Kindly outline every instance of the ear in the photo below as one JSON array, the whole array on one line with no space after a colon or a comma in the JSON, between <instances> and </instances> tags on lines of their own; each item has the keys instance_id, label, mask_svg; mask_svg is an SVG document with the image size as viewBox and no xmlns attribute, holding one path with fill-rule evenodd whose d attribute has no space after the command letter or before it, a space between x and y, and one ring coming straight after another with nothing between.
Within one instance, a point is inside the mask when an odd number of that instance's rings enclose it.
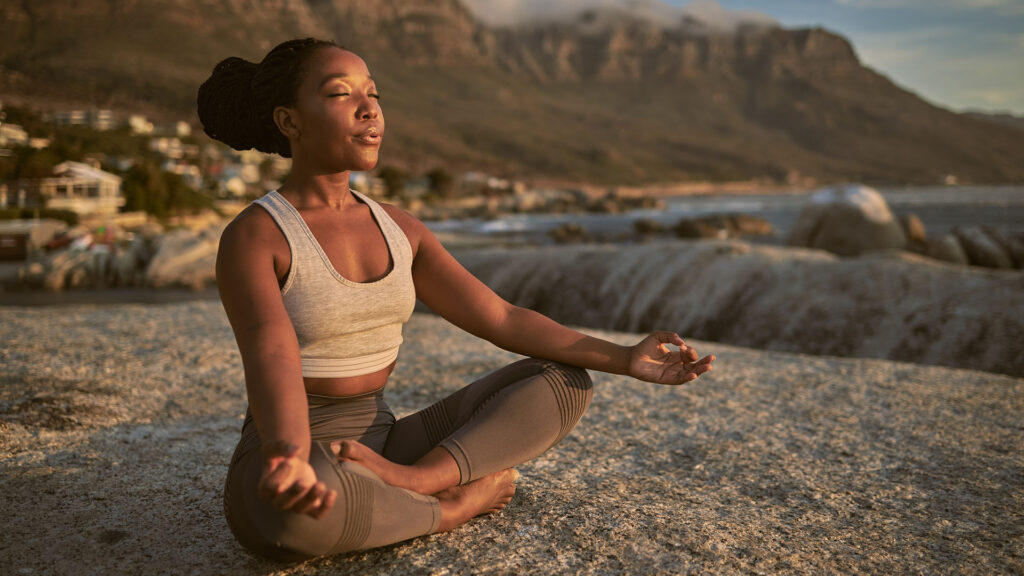
<instances>
[{"instance_id":1,"label":"ear","mask_svg":"<svg viewBox=\"0 0 1024 576\"><path fill-rule=\"evenodd\" d=\"M276 125L282 134L290 140L297 140L301 133L301 123L296 110L288 107L280 106L273 110L273 118Z\"/></svg>"}]
</instances>

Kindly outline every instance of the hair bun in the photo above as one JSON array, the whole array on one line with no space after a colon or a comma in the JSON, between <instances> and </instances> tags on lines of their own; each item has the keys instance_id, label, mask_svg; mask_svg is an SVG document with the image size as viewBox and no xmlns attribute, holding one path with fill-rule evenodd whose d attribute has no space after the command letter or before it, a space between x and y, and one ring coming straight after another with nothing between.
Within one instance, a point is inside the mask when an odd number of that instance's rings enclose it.
<instances>
[{"instance_id":1,"label":"hair bun","mask_svg":"<svg viewBox=\"0 0 1024 576\"><path fill-rule=\"evenodd\" d=\"M293 106L310 58L318 50L329 47L339 47L335 42L307 38L286 41L273 48L259 64L235 57L228 58L217 64L210 77L200 86L197 97L197 111L206 134L238 150L256 149L268 153L275 153L287 158L291 158L291 143L279 130L273 119L273 113L277 106Z\"/></svg>"},{"instance_id":2,"label":"hair bun","mask_svg":"<svg viewBox=\"0 0 1024 576\"><path fill-rule=\"evenodd\" d=\"M220 141L237 150L246 150L258 147L261 123L256 119L256 107L252 92L252 80L258 69L258 64L236 57L230 57L217 64L210 76L199 88L197 98L197 111L205 132L210 137Z\"/></svg>"}]
</instances>

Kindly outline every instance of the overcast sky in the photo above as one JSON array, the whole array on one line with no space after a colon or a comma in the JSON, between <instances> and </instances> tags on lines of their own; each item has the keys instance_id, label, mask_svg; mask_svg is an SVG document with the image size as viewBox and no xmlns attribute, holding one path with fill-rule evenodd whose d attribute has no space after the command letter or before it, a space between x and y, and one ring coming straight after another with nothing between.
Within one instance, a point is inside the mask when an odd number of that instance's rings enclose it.
<instances>
[{"instance_id":1,"label":"overcast sky","mask_svg":"<svg viewBox=\"0 0 1024 576\"><path fill-rule=\"evenodd\" d=\"M728 11L756 12L770 16L786 27L822 26L849 38L864 63L935 104L956 110L1008 111L1024 117L1024 0L719 0L719 4ZM553 4L564 9L630 0L467 0L468 6L492 12L483 19L510 19L542 8L548 12ZM653 0L691 11L714 12L714 3L707 0Z\"/></svg>"}]
</instances>

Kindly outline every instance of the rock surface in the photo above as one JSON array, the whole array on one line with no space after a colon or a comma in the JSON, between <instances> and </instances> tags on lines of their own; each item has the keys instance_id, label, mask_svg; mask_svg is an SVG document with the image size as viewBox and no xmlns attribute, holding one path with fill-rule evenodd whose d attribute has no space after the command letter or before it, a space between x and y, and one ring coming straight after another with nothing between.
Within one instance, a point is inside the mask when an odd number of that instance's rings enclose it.
<instances>
[{"instance_id":1,"label":"rock surface","mask_svg":"<svg viewBox=\"0 0 1024 576\"><path fill-rule=\"evenodd\" d=\"M923 254L926 250L928 239L926 229L922 221L916 214L910 213L900 217L899 222L906 238L906 249Z\"/></svg>"},{"instance_id":2,"label":"rock surface","mask_svg":"<svg viewBox=\"0 0 1024 576\"><path fill-rule=\"evenodd\" d=\"M928 239L925 255L934 259L955 264L965 265L969 264L968 259L961 244L955 235L950 234L946 234L938 237L932 237Z\"/></svg>"},{"instance_id":3,"label":"rock surface","mask_svg":"<svg viewBox=\"0 0 1024 576\"><path fill-rule=\"evenodd\" d=\"M163 235L157 242L154 255L150 261L146 270L146 281L149 286L158 288L174 286L186 287L198 290L215 282L215 269L216 255L220 237L226 224L218 223L198 231L182 228Z\"/></svg>"},{"instance_id":4,"label":"rock surface","mask_svg":"<svg viewBox=\"0 0 1024 576\"><path fill-rule=\"evenodd\" d=\"M793 246L819 248L843 256L855 256L870 250L904 249L907 241L899 222L895 219L882 195L872 188L859 185L851 185L822 189L811 196L808 202L802 209L789 235L788 243Z\"/></svg>"},{"instance_id":5,"label":"rock surface","mask_svg":"<svg viewBox=\"0 0 1024 576\"><path fill-rule=\"evenodd\" d=\"M0 490L4 495L2 562L4 574L213 574L708 573L878 574L891 573L995 574L1024 572L1024 537L1020 529L1024 507L1024 380L990 373L860 359L813 357L694 342L698 349L719 355L717 369L693 385L671 389L595 372L595 401L577 429L555 449L523 467L519 490L508 509L450 532L371 551L292 565L271 563L249 556L232 538L221 513L221 487L246 404L241 368L227 321L216 301L181 304L59 307L35 309L0 308ZM435 316L416 314L406 328L406 341L386 396L399 416L419 408L477 376L513 360L514 356L457 330ZM638 335L593 332L622 343L634 343Z\"/></svg>"},{"instance_id":6,"label":"rock surface","mask_svg":"<svg viewBox=\"0 0 1024 576\"><path fill-rule=\"evenodd\" d=\"M971 265L991 268L1004 269L1013 268L1014 264L1012 259L999 242L995 239L983 228L979 226L962 226L954 229L953 234L960 243Z\"/></svg>"},{"instance_id":7,"label":"rock surface","mask_svg":"<svg viewBox=\"0 0 1024 576\"><path fill-rule=\"evenodd\" d=\"M678 241L626 246L578 246L553 249L493 250L457 255L466 268L508 300L539 311L565 323L635 332L667 327L703 339L759 348L847 356L884 358L1024 375L1024 273L952 266L905 252L878 253L854 259L841 259L825 251L752 245L736 241Z\"/></svg>"},{"instance_id":8,"label":"rock surface","mask_svg":"<svg viewBox=\"0 0 1024 576\"><path fill-rule=\"evenodd\" d=\"M727 214L723 215L713 215L683 219L677 222L673 228L677 237L690 239L699 238L713 238L720 239L737 238L745 236L771 236L774 232L772 225L766 220L760 217L742 214Z\"/></svg>"}]
</instances>

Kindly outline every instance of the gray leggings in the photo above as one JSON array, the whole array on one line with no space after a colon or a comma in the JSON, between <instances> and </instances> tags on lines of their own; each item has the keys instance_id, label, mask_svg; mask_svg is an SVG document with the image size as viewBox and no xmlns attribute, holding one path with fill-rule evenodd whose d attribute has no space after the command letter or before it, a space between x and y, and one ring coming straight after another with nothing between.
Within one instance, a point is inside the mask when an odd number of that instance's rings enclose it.
<instances>
[{"instance_id":1,"label":"gray leggings","mask_svg":"<svg viewBox=\"0 0 1024 576\"><path fill-rule=\"evenodd\" d=\"M382 391L349 397L308 396L312 441L310 461L319 479L339 494L334 507L321 519L278 510L256 494L262 464L259 439L251 417L248 413L228 473L224 495L225 515L236 540L254 553L276 560L294 561L381 546L436 532L442 516L438 499L388 485L363 466L347 461L339 463L328 447L332 441L355 438L392 461L410 465L436 446L444 447L456 460L463 484L532 459L562 440L577 423L592 399L592 382L584 369L529 357L500 369L472 383L431 406L397 421L384 401Z\"/></svg>"}]
</instances>

